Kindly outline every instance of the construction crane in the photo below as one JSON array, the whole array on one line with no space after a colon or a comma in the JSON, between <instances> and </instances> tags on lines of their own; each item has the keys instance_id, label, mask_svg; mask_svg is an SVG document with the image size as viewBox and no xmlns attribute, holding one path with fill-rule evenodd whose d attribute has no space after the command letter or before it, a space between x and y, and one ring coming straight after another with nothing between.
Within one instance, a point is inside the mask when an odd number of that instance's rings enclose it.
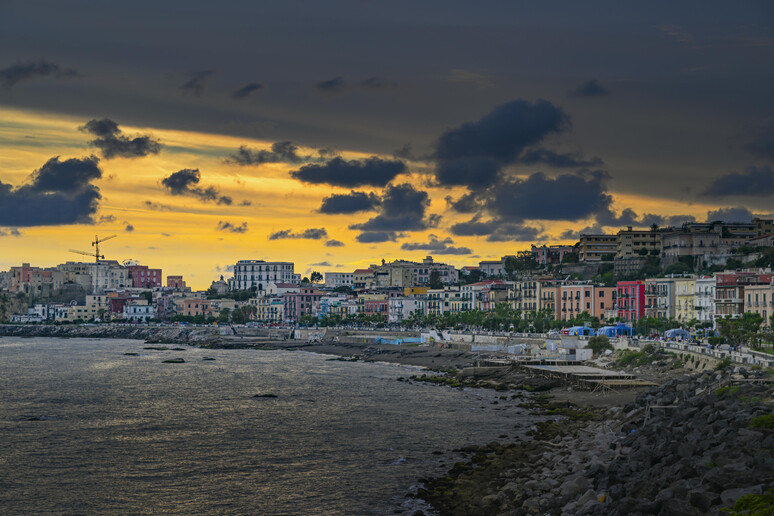
<instances>
[{"instance_id":1,"label":"construction crane","mask_svg":"<svg viewBox=\"0 0 774 516\"><path fill-rule=\"evenodd\" d=\"M101 259L105 259L104 255L100 255L99 244L116 237L116 234L101 239L95 234L95 240L90 244L95 247L95 252L93 253L70 249L69 251L74 253L83 255L88 256L94 256L97 262Z\"/></svg>"}]
</instances>

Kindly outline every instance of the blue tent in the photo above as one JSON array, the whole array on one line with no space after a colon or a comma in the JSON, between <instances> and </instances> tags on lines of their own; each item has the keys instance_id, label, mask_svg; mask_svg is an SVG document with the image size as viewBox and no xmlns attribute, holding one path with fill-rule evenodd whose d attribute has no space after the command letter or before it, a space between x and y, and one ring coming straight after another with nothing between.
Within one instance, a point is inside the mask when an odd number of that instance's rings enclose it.
<instances>
[{"instance_id":1,"label":"blue tent","mask_svg":"<svg viewBox=\"0 0 774 516\"><path fill-rule=\"evenodd\" d=\"M671 329L664 332L665 338L672 340L677 340L681 338L683 340L690 340L691 336L690 332L683 329Z\"/></svg>"},{"instance_id":2,"label":"blue tent","mask_svg":"<svg viewBox=\"0 0 774 516\"><path fill-rule=\"evenodd\" d=\"M606 326L598 329L596 334L599 336L606 336L610 338L624 336L633 336L634 332L633 328L630 327L624 324L618 324L614 326Z\"/></svg>"},{"instance_id":3,"label":"blue tent","mask_svg":"<svg viewBox=\"0 0 774 516\"><path fill-rule=\"evenodd\" d=\"M568 329L568 335L582 335L593 336L595 333L593 329L589 327L585 326L575 326Z\"/></svg>"}]
</instances>

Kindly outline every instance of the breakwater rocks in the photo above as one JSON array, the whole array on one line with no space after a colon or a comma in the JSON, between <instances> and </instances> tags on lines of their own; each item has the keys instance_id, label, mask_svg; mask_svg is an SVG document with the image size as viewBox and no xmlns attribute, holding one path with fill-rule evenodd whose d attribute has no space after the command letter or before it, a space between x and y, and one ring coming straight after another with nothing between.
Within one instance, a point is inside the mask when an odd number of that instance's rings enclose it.
<instances>
[{"instance_id":1,"label":"breakwater rocks","mask_svg":"<svg viewBox=\"0 0 774 516\"><path fill-rule=\"evenodd\" d=\"M426 481L417 494L433 505L441 514L564 515L625 515L636 514L679 515L722 514L721 508L748 503L767 504L773 496L774 478L774 385L766 382L774 377L768 372L729 368L719 372L710 372L676 379L642 394L622 409L614 408L586 423L580 418L559 418L539 424L533 431L533 440L506 445L496 443L464 451L471 453L469 461L458 462L445 477Z\"/></svg>"},{"instance_id":2,"label":"breakwater rocks","mask_svg":"<svg viewBox=\"0 0 774 516\"><path fill-rule=\"evenodd\" d=\"M215 347L220 341L219 336L211 328L164 327L129 325L115 325L105 324L103 325L0 325L0 336L29 337L86 338L106 338L137 339L152 343L189 344L204 347Z\"/></svg>"}]
</instances>

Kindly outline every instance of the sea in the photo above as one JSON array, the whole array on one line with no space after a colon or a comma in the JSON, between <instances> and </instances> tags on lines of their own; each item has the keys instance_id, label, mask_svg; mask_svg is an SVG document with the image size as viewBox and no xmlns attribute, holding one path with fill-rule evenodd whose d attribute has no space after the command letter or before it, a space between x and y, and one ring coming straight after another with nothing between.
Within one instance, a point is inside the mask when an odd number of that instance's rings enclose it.
<instances>
[{"instance_id":1,"label":"sea","mask_svg":"<svg viewBox=\"0 0 774 516\"><path fill-rule=\"evenodd\" d=\"M146 349L149 345L137 340L30 338L0 338L0 514L240 514L263 515L310 514L408 514L428 507L406 495L416 489L418 479L442 474L463 457L452 450L468 445L514 441L537 421L516 400L490 389L463 389L398 380L422 373L421 368L378 362L343 362L326 355L284 350L215 350L167 345L165 350ZM184 363L164 363L180 357Z\"/></svg>"}]
</instances>

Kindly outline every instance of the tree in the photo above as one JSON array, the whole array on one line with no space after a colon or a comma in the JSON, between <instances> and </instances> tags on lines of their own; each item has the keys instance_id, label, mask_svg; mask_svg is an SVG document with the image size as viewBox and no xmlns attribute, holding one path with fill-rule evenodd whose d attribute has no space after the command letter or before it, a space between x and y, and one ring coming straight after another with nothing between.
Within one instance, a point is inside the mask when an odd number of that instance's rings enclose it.
<instances>
[{"instance_id":1,"label":"tree","mask_svg":"<svg viewBox=\"0 0 774 516\"><path fill-rule=\"evenodd\" d=\"M757 335L763 322L763 318L760 314L752 312L744 312L741 317L735 318L728 316L717 321L719 331L721 336L727 339L732 346L747 344L757 349L760 345Z\"/></svg>"},{"instance_id":2,"label":"tree","mask_svg":"<svg viewBox=\"0 0 774 516\"><path fill-rule=\"evenodd\" d=\"M562 264L566 264L579 263L579 254L575 252L571 252L573 253L566 253L562 258L561 262Z\"/></svg>"},{"instance_id":3,"label":"tree","mask_svg":"<svg viewBox=\"0 0 774 516\"><path fill-rule=\"evenodd\" d=\"M351 287L344 285L337 287L333 289L333 292L347 294L351 294L353 293L353 289Z\"/></svg>"},{"instance_id":4,"label":"tree","mask_svg":"<svg viewBox=\"0 0 774 516\"><path fill-rule=\"evenodd\" d=\"M611 345L607 336L594 336L589 339L587 347L591 349L596 356L601 353L605 350L613 350L613 346Z\"/></svg>"},{"instance_id":5,"label":"tree","mask_svg":"<svg viewBox=\"0 0 774 516\"><path fill-rule=\"evenodd\" d=\"M147 301L150 306L153 302L153 293L150 291L144 291L143 290L142 295Z\"/></svg>"},{"instance_id":6,"label":"tree","mask_svg":"<svg viewBox=\"0 0 774 516\"><path fill-rule=\"evenodd\" d=\"M220 312L219 315L218 319L217 319L219 323L228 323L230 319L231 310L227 308L223 308Z\"/></svg>"},{"instance_id":7,"label":"tree","mask_svg":"<svg viewBox=\"0 0 774 516\"><path fill-rule=\"evenodd\" d=\"M318 283L323 280L323 276L320 272L316 271L312 271L311 276L310 274L310 279L312 283Z\"/></svg>"},{"instance_id":8,"label":"tree","mask_svg":"<svg viewBox=\"0 0 774 516\"><path fill-rule=\"evenodd\" d=\"M507 256L504 261L504 268L506 273L509 278L512 277L515 272L520 272L534 270L538 267L537 261L531 251L519 251L516 256Z\"/></svg>"},{"instance_id":9,"label":"tree","mask_svg":"<svg viewBox=\"0 0 774 516\"><path fill-rule=\"evenodd\" d=\"M437 270L432 270L430 273L428 282L429 288L434 289L439 289L443 287L443 281L442 283L440 272Z\"/></svg>"}]
</instances>

